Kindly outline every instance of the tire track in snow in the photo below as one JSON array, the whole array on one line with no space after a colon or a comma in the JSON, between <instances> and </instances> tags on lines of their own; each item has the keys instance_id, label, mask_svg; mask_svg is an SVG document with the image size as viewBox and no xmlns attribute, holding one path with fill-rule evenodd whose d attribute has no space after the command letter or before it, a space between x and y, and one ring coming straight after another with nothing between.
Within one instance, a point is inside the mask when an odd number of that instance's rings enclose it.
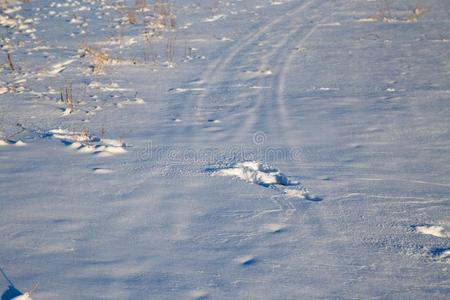
<instances>
[{"instance_id":1,"label":"tire track in snow","mask_svg":"<svg viewBox=\"0 0 450 300\"><path fill-rule=\"evenodd\" d=\"M271 28L286 19L286 15L280 15L271 21L262 26L256 33L251 32L241 39L239 43L235 45L225 58L219 58L217 61L202 77L207 79L209 81L206 85L206 92L201 95L195 105L197 109L196 114L196 118L201 117L201 110L207 97L211 95L211 91L213 87L222 82L225 76L223 74L227 66L232 65L233 60L247 48L259 39L263 35L270 32ZM291 12L287 14L290 17L305 10L309 5L316 0L310 0L301 4Z\"/></svg>"},{"instance_id":2,"label":"tire track in snow","mask_svg":"<svg viewBox=\"0 0 450 300\"><path fill-rule=\"evenodd\" d=\"M289 128L286 122L287 112L283 101L280 101L281 96L284 92L285 77L286 77L293 59L297 53L296 49L302 45L317 29L321 27L323 21L334 15L334 13L327 16L319 17L313 26L304 26L311 24L318 17L314 15L311 21L309 16L302 17L298 23L299 16L297 15L308 11L304 9L310 8L313 3L317 4L313 9L317 10L325 5L330 3L326 1L309 1L304 3L297 9L287 14L288 18L284 14L282 20L289 20L289 23L282 27L292 28L277 42L268 44L273 45L272 50L263 56L260 65L262 70L274 70L273 74L266 76L261 76L258 86L263 87L267 86L269 90L275 90L275 93L264 92L263 88L257 95L253 105L239 114L240 117L236 117L238 124L234 127L239 127L239 132L251 134L252 133L261 131L268 132L268 128L262 129L257 125L268 123L261 119L263 115L262 112L271 112L265 108L264 101L268 101L268 104L272 104L271 99L277 99L277 108L279 115L274 119L281 122L281 133L286 132ZM299 32L304 30L307 29L299 44L291 46L287 45L294 43L293 37L299 34ZM219 136L218 140L232 140L236 135L236 130L223 136ZM242 47L240 52L235 53L229 59L229 65L235 57L243 51L252 52L248 48ZM227 67L224 65L218 75L212 75L210 76L222 79L227 78L222 71ZM328 9L323 9L320 11L336 11L334 5ZM202 96L203 101L210 93ZM283 137L283 143L290 140ZM270 66L276 66L271 69ZM210 91L210 88L205 89ZM230 112L229 115L234 115ZM221 81L216 79L217 82Z\"/></svg>"},{"instance_id":3,"label":"tire track in snow","mask_svg":"<svg viewBox=\"0 0 450 300\"><path fill-rule=\"evenodd\" d=\"M311 7L312 4L316 4L316 9L322 6L324 1L312 1L304 3L301 10L291 12L286 15L290 18L289 24L283 27L292 28L284 36L284 38L280 39L275 43L270 52L263 56L261 63L261 70L269 70L273 71L271 75L266 77L261 77L259 81L259 86L264 87L268 86L268 90L273 89L273 78L276 78L278 73L278 66L282 64L286 57L289 49L287 46L290 42L293 36L297 35L300 31L304 29L305 20L302 17L298 23L299 13L308 12L306 9ZM266 122L261 122L261 118L264 105L263 101L271 98L265 99L266 92L265 94L263 89L257 96L257 105L252 107L251 111L247 112L247 115L254 116L254 118L241 118L246 124L240 127L240 130L251 132L260 132L261 130L258 125ZM275 68L270 67L275 65Z\"/></svg>"},{"instance_id":4,"label":"tire track in snow","mask_svg":"<svg viewBox=\"0 0 450 300\"><path fill-rule=\"evenodd\" d=\"M251 32L238 40L240 41L229 48L226 56L217 58L215 62L212 66L207 68L199 78L202 85L201 94L190 95L181 105L181 112L177 115L184 116L189 115L189 112L186 112L186 102L190 102L195 109L194 118L189 121L192 123L182 128L182 135L190 135L189 130L196 129L196 125L204 123L208 118L206 117L202 119L202 110L205 102L208 97L214 94L212 91L214 87L221 83L226 76L224 75L224 71L228 66L232 65L233 60L237 57L262 36L267 33L276 25L288 17L293 17L294 15L303 11L312 3L318 0L310 0L300 4L297 8L286 14L287 15L282 14L274 19L270 20L266 23L256 32ZM176 137L179 132L180 128L176 128L175 130L177 134L170 134L171 137ZM190 142L195 142L194 137Z\"/></svg>"},{"instance_id":5,"label":"tire track in snow","mask_svg":"<svg viewBox=\"0 0 450 300\"><path fill-rule=\"evenodd\" d=\"M259 94L258 99L259 106L256 110L260 111L252 114L257 117L253 121L252 127L255 132L262 130L258 125L266 123L261 121L264 104L263 101L268 100L269 104L273 104L271 100L275 100L277 109L275 119L277 121L272 123L280 124L281 128L280 134L281 134L283 143L289 147L296 147L286 134L292 127L288 122L288 114L284 97L286 85L286 79L289 73L290 68L299 48L320 28L325 21L336 14L332 13L330 15L322 16L317 16L318 20L315 21L316 16L313 16L315 22L313 26L306 26L306 30L301 39L292 48L290 45L292 41L300 32L305 30L304 24L309 24L308 18L297 26L295 26L280 40L269 54L263 58L262 65L264 69L270 69L270 65L275 66L273 76L270 77L269 85L272 89L271 97L266 98L263 92ZM297 210L295 204L288 198L280 201L279 196L274 196L273 201L279 206L282 211L282 219L280 225L288 223ZM330 3L325 1L318 4L315 8L321 12L335 12L334 5L328 9L327 5ZM265 86L268 80L265 78L261 78L260 85ZM266 106L265 112L272 112Z\"/></svg>"},{"instance_id":6,"label":"tire track in snow","mask_svg":"<svg viewBox=\"0 0 450 300\"><path fill-rule=\"evenodd\" d=\"M276 108L277 106L278 119L282 125L283 128L280 134L284 135L283 140L291 147L296 146L292 144L289 138L285 136L285 132L291 127L288 123L289 116L287 108L285 96L286 92L286 82L289 72L294 60L299 53L296 51L291 51L283 61L282 66L279 72L279 76L274 77L274 80L272 84L274 87L274 93L273 97L277 103ZM335 13L333 13L328 16L322 17L311 29L310 31L301 38L294 48L295 49L300 49L305 43L316 31L322 27L324 22L335 15ZM332 9L328 11L337 11Z\"/></svg>"},{"instance_id":7,"label":"tire track in snow","mask_svg":"<svg viewBox=\"0 0 450 300\"><path fill-rule=\"evenodd\" d=\"M269 104L272 104L272 98L276 103L278 116L275 118L281 125L281 131L282 135L291 128L287 122L287 112L282 97L284 92L285 80L297 48L301 46L306 40L312 36L321 25L323 21L333 16L333 12L331 15L321 16L314 16L312 21L308 15L299 24L294 17L285 27L291 28L283 38L274 43L268 43L273 45L271 51L262 57L261 63L262 69L271 70L270 66L275 66L274 70L274 74L268 77L261 77L259 81L261 87L269 82L269 86L274 89L272 93L260 93L257 98L257 104L253 106L251 110L245 112L247 116L255 116L251 121L250 118L241 118L244 122L244 126L240 126L239 130L246 132L251 128L255 131L260 131L259 125L266 123L261 120L263 116L262 112L267 112L271 110L266 107L264 100L268 100ZM297 210L295 203L288 198L281 200L279 195L272 197L274 202L279 208L281 216L280 222L267 228L285 228L284 224L288 223ZM327 2L320 1L313 9L323 12L334 11L334 6L330 9L326 6ZM297 35L304 30L303 36L298 43L294 38ZM283 142L290 146L291 144L288 138L283 135ZM236 132L232 133L223 140L229 140ZM304 8L309 7L312 2L310 2ZM296 47L291 46L294 42ZM278 232L278 229L272 232ZM268 95L273 97L265 97ZM317 21L313 23L317 18Z\"/></svg>"},{"instance_id":8,"label":"tire track in snow","mask_svg":"<svg viewBox=\"0 0 450 300\"><path fill-rule=\"evenodd\" d=\"M293 10L276 18L264 26L256 33L252 33L243 38L244 42L239 43L223 60L220 60L202 76L209 79L204 92L199 98L195 106L197 107L196 118L201 120L202 108L205 104L206 99L214 93L213 89L227 78L234 77L229 75L233 70L226 72L226 68L231 66L236 57L240 57L252 52L253 49L260 46L253 44L265 34L270 33L273 28L277 25L283 25L282 21L287 21L287 25L281 26L284 28L292 28L288 33L284 35L284 38L274 43L272 47L273 50L263 56L260 64L262 69L268 69L270 58L276 54L279 62L288 54L279 57L278 53L283 52L286 45L290 40L293 35L304 29L303 25L305 21L298 22L299 14L308 12L308 8L313 4L318 4L316 8L320 7L324 1L311 0L303 3ZM262 96L266 93L260 92L255 88L256 99L250 108L245 110L242 117L237 119L238 124L232 128L239 127L239 131L250 134L259 130L257 129L250 130L252 123L258 123L258 119L251 118L252 116L261 117L257 111L262 111ZM219 137L217 140L229 140L236 136L236 132L234 131L227 135ZM268 76L261 76L263 81L273 76L273 74ZM241 71L233 71L238 73L239 76ZM243 100L241 93L239 99ZM267 42L268 40L262 40Z\"/></svg>"}]
</instances>

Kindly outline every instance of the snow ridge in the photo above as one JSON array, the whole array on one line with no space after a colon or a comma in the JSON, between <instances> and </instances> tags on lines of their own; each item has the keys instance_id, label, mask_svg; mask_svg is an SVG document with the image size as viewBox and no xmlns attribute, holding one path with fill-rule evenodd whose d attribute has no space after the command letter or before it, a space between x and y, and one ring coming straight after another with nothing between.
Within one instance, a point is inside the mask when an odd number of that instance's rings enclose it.
<instances>
[{"instance_id":1,"label":"snow ridge","mask_svg":"<svg viewBox=\"0 0 450 300\"><path fill-rule=\"evenodd\" d=\"M234 164L230 167L215 170L212 175L217 176L235 177L252 184L256 184L261 186L274 188L281 191L289 197L311 200L319 200L318 196L312 196L307 189L300 185L298 181L291 180L277 169L261 162L253 161L247 161ZM286 188L293 185L296 188Z\"/></svg>"}]
</instances>

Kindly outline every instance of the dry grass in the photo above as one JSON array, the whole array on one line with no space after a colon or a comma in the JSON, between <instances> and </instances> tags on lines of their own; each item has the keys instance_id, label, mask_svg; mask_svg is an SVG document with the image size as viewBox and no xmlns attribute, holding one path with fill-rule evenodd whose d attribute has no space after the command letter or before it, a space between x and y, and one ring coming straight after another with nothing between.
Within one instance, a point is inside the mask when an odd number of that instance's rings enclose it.
<instances>
[{"instance_id":1,"label":"dry grass","mask_svg":"<svg viewBox=\"0 0 450 300\"><path fill-rule=\"evenodd\" d=\"M92 71L92 73L96 74L101 73L103 72L107 64L111 61L108 55L102 50L98 48L90 46L85 46L83 47L82 48L83 54L89 58L90 62L90 67Z\"/></svg>"},{"instance_id":2,"label":"dry grass","mask_svg":"<svg viewBox=\"0 0 450 300\"><path fill-rule=\"evenodd\" d=\"M72 113L74 109L74 102L72 92L72 86L70 83L68 86L64 88L60 95L60 99L65 105L65 109L64 114L67 115Z\"/></svg>"},{"instance_id":3,"label":"dry grass","mask_svg":"<svg viewBox=\"0 0 450 300\"><path fill-rule=\"evenodd\" d=\"M80 133L80 134L78 138L78 142L80 142L89 145L91 141L91 137L88 129L87 128L83 128Z\"/></svg>"},{"instance_id":4,"label":"dry grass","mask_svg":"<svg viewBox=\"0 0 450 300\"><path fill-rule=\"evenodd\" d=\"M136 25L137 23L136 14L136 10L134 9L130 9L127 11L127 15L126 17L128 24Z\"/></svg>"},{"instance_id":5,"label":"dry grass","mask_svg":"<svg viewBox=\"0 0 450 300\"><path fill-rule=\"evenodd\" d=\"M16 123L16 125L19 129L13 133L11 134L6 137L6 140L9 140L22 133L26 131L27 129L20 123ZM1 140L1 136L0 138Z\"/></svg>"},{"instance_id":6,"label":"dry grass","mask_svg":"<svg viewBox=\"0 0 450 300\"><path fill-rule=\"evenodd\" d=\"M176 20L176 16L174 12L173 6L170 3L161 1L162 0L156 0L153 2L153 6L152 8L154 16L154 20L153 22L156 27L163 29L175 30L177 25Z\"/></svg>"},{"instance_id":7,"label":"dry grass","mask_svg":"<svg viewBox=\"0 0 450 300\"><path fill-rule=\"evenodd\" d=\"M13 62L11 53L7 53L7 61L8 65L12 72L15 72L16 70L16 68Z\"/></svg>"},{"instance_id":8,"label":"dry grass","mask_svg":"<svg viewBox=\"0 0 450 300\"><path fill-rule=\"evenodd\" d=\"M143 10L147 9L147 4L146 0L136 0L135 3L135 8L139 10Z\"/></svg>"},{"instance_id":9,"label":"dry grass","mask_svg":"<svg viewBox=\"0 0 450 300\"><path fill-rule=\"evenodd\" d=\"M391 7L391 0L380 0L379 5L379 9L377 15L378 19L383 22L387 23L398 22L417 22L419 18L424 14L426 10L424 6L420 4L418 4L413 8L408 11L400 12L393 14Z\"/></svg>"},{"instance_id":10,"label":"dry grass","mask_svg":"<svg viewBox=\"0 0 450 300\"><path fill-rule=\"evenodd\" d=\"M390 3L388 0L384 0L380 3L380 7L377 16L378 14L378 18L384 22L388 22L388 20L392 20L392 13Z\"/></svg>"},{"instance_id":11,"label":"dry grass","mask_svg":"<svg viewBox=\"0 0 450 300\"><path fill-rule=\"evenodd\" d=\"M419 4L418 4L412 9L411 16L409 18L410 21L413 22L417 22L419 18L420 17L424 14L426 10L424 6Z\"/></svg>"},{"instance_id":12,"label":"dry grass","mask_svg":"<svg viewBox=\"0 0 450 300\"><path fill-rule=\"evenodd\" d=\"M176 37L174 37L168 39L166 47L166 61L170 64L168 65L173 65L174 61L175 51L175 47Z\"/></svg>"}]
</instances>

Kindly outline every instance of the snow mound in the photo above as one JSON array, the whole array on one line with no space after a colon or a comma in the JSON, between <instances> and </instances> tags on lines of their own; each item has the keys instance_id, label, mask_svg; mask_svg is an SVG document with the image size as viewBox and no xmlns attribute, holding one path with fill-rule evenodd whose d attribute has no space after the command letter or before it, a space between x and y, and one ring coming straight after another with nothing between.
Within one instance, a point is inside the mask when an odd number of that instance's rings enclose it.
<instances>
[{"instance_id":1,"label":"snow mound","mask_svg":"<svg viewBox=\"0 0 450 300\"><path fill-rule=\"evenodd\" d=\"M434 260L449 264L450 264L450 248L446 247L442 248L437 247L439 248L434 248L430 251L430 255Z\"/></svg>"},{"instance_id":2,"label":"snow mound","mask_svg":"<svg viewBox=\"0 0 450 300\"><path fill-rule=\"evenodd\" d=\"M202 22L214 22L220 20L225 19L227 16L223 14L218 14L220 15L215 15L210 17L203 20Z\"/></svg>"},{"instance_id":3,"label":"snow mound","mask_svg":"<svg viewBox=\"0 0 450 300\"><path fill-rule=\"evenodd\" d=\"M415 228L416 232L422 234L427 235L431 235L436 237L445 238L450 238L450 233L447 232L446 233L444 228L440 226L432 225L425 225L421 226L416 226Z\"/></svg>"},{"instance_id":4,"label":"snow mound","mask_svg":"<svg viewBox=\"0 0 450 300\"><path fill-rule=\"evenodd\" d=\"M444 251L439 255L439 259L444 261L448 263L449 265L450 263L450 249Z\"/></svg>"},{"instance_id":5,"label":"snow mound","mask_svg":"<svg viewBox=\"0 0 450 300\"><path fill-rule=\"evenodd\" d=\"M31 295L27 292L27 293L22 294L24 295L20 295L11 299L12 300L32 300Z\"/></svg>"},{"instance_id":6,"label":"snow mound","mask_svg":"<svg viewBox=\"0 0 450 300\"><path fill-rule=\"evenodd\" d=\"M290 185L295 185L299 183L289 180L286 176L281 173L276 169L266 165L259 162L250 161L248 162L238 163L232 167L219 170L215 172L215 175L222 176L227 176L236 177L253 184L257 184L265 186L276 185L281 185L285 186Z\"/></svg>"},{"instance_id":7,"label":"snow mound","mask_svg":"<svg viewBox=\"0 0 450 300\"><path fill-rule=\"evenodd\" d=\"M4 139L0 139L0 147L3 146L7 146L11 145L19 147L23 147L27 145L26 143L20 140L14 141L15 140Z\"/></svg>"},{"instance_id":8,"label":"snow mound","mask_svg":"<svg viewBox=\"0 0 450 300\"><path fill-rule=\"evenodd\" d=\"M9 91L7 87L0 87L0 95L2 95L8 93L8 91Z\"/></svg>"},{"instance_id":9,"label":"snow mound","mask_svg":"<svg viewBox=\"0 0 450 300\"><path fill-rule=\"evenodd\" d=\"M65 144L71 149L84 154L94 154L100 157L107 157L125 153L128 151L124 148L128 146L121 140L115 139L102 139L85 131L83 132L73 132L68 130L62 129L53 129L49 131L48 135L52 138L60 140Z\"/></svg>"},{"instance_id":10,"label":"snow mound","mask_svg":"<svg viewBox=\"0 0 450 300\"><path fill-rule=\"evenodd\" d=\"M94 173L99 174L109 174L113 173L113 170L112 170L108 168L94 168L93 171Z\"/></svg>"},{"instance_id":11,"label":"snow mound","mask_svg":"<svg viewBox=\"0 0 450 300\"><path fill-rule=\"evenodd\" d=\"M249 266L255 264L257 260L255 256L251 255L246 255L238 257L237 256L236 260L240 265L245 266Z\"/></svg>"},{"instance_id":12,"label":"snow mound","mask_svg":"<svg viewBox=\"0 0 450 300\"><path fill-rule=\"evenodd\" d=\"M48 72L48 75L53 76L65 70L68 66L74 62L75 62L75 59L71 59L58 63L54 64Z\"/></svg>"},{"instance_id":13,"label":"snow mound","mask_svg":"<svg viewBox=\"0 0 450 300\"><path fill-rule=\"evenodd\" d=\"M289 197L318 201L321 198L310 195L307 189L300 185L300 183L292 180L275 168L263 163L255 161L248 161L246 162L237 163L232 166L216 170L211 174L214 176L222 176L235 177L243 180L249 183L273 188L281 191L285 195ZM286 188L290 186L292 188Z\"/></svg>"}]
</instances>

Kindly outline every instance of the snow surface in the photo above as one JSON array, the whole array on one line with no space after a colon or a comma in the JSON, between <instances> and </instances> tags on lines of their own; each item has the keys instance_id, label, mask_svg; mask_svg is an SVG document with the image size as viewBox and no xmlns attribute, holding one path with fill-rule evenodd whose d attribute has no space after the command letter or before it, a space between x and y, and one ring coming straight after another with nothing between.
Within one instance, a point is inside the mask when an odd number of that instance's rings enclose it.
<instances>
[{"instance_id":1,"label":"snow surface","mask_svg":"<svg viewBox=\"0 0 450 300\"><path fill-rule=\"evenodd\" d=\"M446 299L450 296L450 104L450 1L368 0L246 0L202 1L195 0L147 2L102 0L28 1L0 1L0 238L0 295L7 300L24 294L37 282L40 286L32 291L32 299ZM72 103L60 101L69 95Z\"/></svg>"}]
</instances>

